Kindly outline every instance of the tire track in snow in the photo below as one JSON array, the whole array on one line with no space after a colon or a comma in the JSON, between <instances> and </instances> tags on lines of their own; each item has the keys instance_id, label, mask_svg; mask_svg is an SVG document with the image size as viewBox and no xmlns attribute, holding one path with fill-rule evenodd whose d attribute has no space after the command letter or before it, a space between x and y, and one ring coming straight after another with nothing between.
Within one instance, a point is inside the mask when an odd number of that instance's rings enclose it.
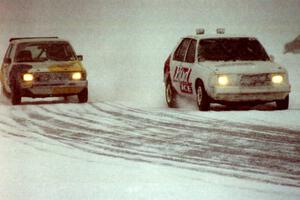
<instances>
[{"instance_id":1,"label":"tire track in snow","mask_svg":"<svg viewBox=\"0 0 300 200\"><path fill-rule=\"evenodd\" d=\"M11 113L11 123L1 122L4 127L15 124L19 124L17 131L22 127L25 133L21 137L32 137L36 135L43 136L81 150L96 154L152 163L174 166L198 171L202 171L278 184L300 187L300 157L299 153L300 131L289 129L230 122L202 117L196 114L173 111L155 111L132 108L126 106L106 103L80 105L75 111L73 105L50 105L28 106L22 110L25 116L20 116L18 111ZM21 136L10 131L8 135Z\"/></svg>"}]
</instances>

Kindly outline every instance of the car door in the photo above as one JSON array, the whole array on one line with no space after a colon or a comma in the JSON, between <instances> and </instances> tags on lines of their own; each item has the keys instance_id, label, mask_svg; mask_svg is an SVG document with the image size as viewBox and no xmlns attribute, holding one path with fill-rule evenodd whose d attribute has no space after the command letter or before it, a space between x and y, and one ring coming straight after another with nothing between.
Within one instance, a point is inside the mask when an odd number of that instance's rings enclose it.
<instances>
[{"instance_id":1,"label":"car door","mask_svg":"<svg viewBox=\"0 0 300 200\"><path fill-rule=\"evenodd\" d=\"M191 83L195 82L191 80L191 73L193 73L193 66L195 63L196 48L197 40L193 39L191 39L184 61L182 62L181 69L182 74L181 77L180 83L179 85L181 93L185 95L189 96L193 95L194 90L193 89L193 84Z\"/></svg>"},{"instance_id":2,"label":"car door","mask_svg":"<svg viewBox=\"0 0 300 200\"><path fill-rule=\"evenodd\" d=\"M172 61L170 64L170 71L172 83L173 87L175 88L177 92L181 93L180 87L180 83L183 78L184 74L182 70L182 62L184 62L184 61L188 47L190 43L191 39L187 38L184 38L179 45L175 51L173 55Z\"/></svg>"},{"instance_id":3,"label":"car door","mask_svg":"<svg viewBox=\"0 0 300 200\"><path fill-rule=\"evenodd\" d=\"M10 44L7 50L4 58L3 61L1 68L1 84L3 84L2 87L3 87L7 90L5 91L10 91L9 88L8 84L9 78L9 72L10 66L12 63L12 58L11 54L13 47L13 46L14 45Z\"/></svg>"}]
</instances>

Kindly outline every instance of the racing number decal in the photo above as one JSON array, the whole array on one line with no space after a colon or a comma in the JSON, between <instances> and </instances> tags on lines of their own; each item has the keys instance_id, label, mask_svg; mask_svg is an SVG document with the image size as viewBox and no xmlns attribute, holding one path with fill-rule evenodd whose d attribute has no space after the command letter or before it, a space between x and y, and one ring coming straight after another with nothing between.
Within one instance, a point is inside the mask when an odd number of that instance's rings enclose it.
<instances>
[{"instance_id":1,"label":"racing number decal","mask_svg":"<svg viewBox=\"0 0 300 200\"><path fill-rule=\"evenodd\" d=\"M189 82L191 71L192 71L191 68L184 67L180 67L176 66L174 76L173 78L174 82L179 82L180 84L180 88L181 92L191 94L193 93L192 88L192 84L193 83Z\"/></svg>"}]
</instances>

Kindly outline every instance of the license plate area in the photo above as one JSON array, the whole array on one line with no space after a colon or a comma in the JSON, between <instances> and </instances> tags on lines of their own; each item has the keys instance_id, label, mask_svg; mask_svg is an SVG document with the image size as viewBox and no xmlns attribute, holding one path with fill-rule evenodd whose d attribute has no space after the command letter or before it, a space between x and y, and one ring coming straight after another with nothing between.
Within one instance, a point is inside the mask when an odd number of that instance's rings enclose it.
<instances>
[{"instance_id":1,"label":"license plate area","mask_svg":"<svg viewBox=\"0 0 300 200\"><path fill-rule=\"evenodd\" d=\"M47 83L56 82L60 82L64 81L69 80L70 76L69 73L38 73L37 75L36 73L35 81L40 82L49 82Z\"/></svg>"},{"instance_id":2,"label":"license plate area","mask_svg":"<svg viewBox=\"0 0 300 200\"><path fill-rule=\"evenodd\" d=\"M252 87L263 86L267 86L271 84L271 78L270 74L256 74L254 75L243 75L241 76L240 85L246 87Z\"/></svg>"}]
</instances>

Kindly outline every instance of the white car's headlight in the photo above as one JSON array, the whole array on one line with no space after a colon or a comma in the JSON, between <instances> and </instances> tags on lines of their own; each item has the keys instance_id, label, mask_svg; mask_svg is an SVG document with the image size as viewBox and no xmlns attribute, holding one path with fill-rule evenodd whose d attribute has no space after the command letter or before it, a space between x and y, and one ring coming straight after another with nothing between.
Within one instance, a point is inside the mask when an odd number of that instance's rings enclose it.
<instances>
[{"instance_id":1,"label":"white car's headlight","mask_svg":"<svg viewBox=\"0 0 300 200\"><path fill-rule=\"evenodd\" d=\"M283 82L283 75L275 74L277 75L273 75L272 78L272 82L276 84L279 84Z\"/></svg>"},{"instance_id":2,"label":"white car's headlight","mask_svg":"<svg viewBox=\"0 0 300 200\"><path fill-rule=\"evenodd\" d=\"M34 79L33 74L29 73L25 73L24 75L23 73L23 80L27 82L32 81L33 81L33 77Z\"/></svg>"},{"instance_id":3,"label":"white car's headlight","mask_svg":"<svg viewBox=\"0 0 300 200\"><path fill-rule=\"evenodd\" d=\"M80 72L74 72L72 75L72 79L75 80L80 80L82 77L82 73Z\"/></svg>"},{"instance_id":4,"label":"white car's headlight","mask_svg":"<svg viewBox=\"0 0 300 200\"><path fill-rule=\"evenodd\" d=\"M218 84L223 86L228 85L229 81L229 80L228 76L224 75L220 75L219 77L218 75Z\"/></svg>"}]
</instances>

